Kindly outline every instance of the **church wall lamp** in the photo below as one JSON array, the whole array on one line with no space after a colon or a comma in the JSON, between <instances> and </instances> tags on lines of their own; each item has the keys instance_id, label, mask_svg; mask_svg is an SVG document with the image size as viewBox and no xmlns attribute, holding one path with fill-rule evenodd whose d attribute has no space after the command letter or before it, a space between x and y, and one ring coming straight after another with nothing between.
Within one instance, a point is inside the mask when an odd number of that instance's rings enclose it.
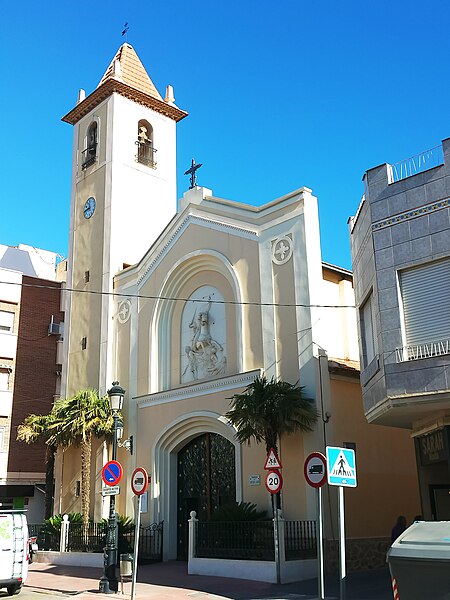
<instances>
[{"instance_id":1,"label":"church wall lamp","mask_svg":"<svg viewBox=\"0 0 450 600\"><path fill-rule=\"evenodd\" d=\"M119 447L123 448L128 451L132 456L133 452L133 435L131 435L126 439L122 441L124 428L123 423L119 420L117 427L117 443Z\"/></svg>"}]
</instances>

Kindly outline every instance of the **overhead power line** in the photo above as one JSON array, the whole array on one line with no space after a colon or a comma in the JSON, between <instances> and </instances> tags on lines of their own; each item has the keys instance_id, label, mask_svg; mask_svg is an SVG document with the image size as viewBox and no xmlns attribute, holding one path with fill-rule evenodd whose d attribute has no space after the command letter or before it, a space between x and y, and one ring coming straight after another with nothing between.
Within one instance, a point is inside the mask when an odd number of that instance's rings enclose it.
<instances>
[{"instance_id":1,"label":"overhead power line","mask_svg":"<svg viewBox=\"0 0 450 600\"><path fill-rule=\"evenodd\" d=\"M123 293L71 288L64 287L65 292L81 293L104 296L110 296L118 298L129 299L133 298L140 299L159 300L190 303L204 303L206 299L197 299L156 295L147 295ZM216 304L243 306L272 307L310 308L331 308L354 309L355 305L312 304L296 303L263 302L249 301L221 300L215 300L211 298L211 303ZM34 288L54 290L60 290L59 287L41 284L35 284L20 282L16 282L0 281L0 284L11 285Z\"/></svg>"}]
</instances>

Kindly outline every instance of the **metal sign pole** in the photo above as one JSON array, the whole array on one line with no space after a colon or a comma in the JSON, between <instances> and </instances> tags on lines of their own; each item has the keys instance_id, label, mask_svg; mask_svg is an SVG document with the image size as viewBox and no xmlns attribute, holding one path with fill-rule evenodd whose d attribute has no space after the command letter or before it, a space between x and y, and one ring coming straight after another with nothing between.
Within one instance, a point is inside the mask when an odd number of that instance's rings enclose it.
<instances>
[{"instance_id":1,"label":"metal sign pole","mask_svg":"<svg viewBox=\"0 0 450 600\"><path fill-rule=\"evenodd\" d=\"M323 515L322 492L322 486L318 488L318 523L317 542L317 546L319 565L319 599L324 600L325 598L324 568L323 531Z\"/></svg>"},{"instance_id":2,"label":"metal sign pole","mask_svg":"<svg viewBox=\"0 0 450 600\"><path fill-rule=\"evenodd\" d=\"M131 596L131 600L134 600L135 596L135 589L137 577L137 565L139 542L140 525L141 515L141 500L142 496L138 494L137 499L137 514L135 527L134 548L133 566L132 581Z\"/></svg>"},{"instance_id":3,"label":"metal sign pole","mask_svg":"<svg viewBox=\"0 0 450 600\"><path fill-rule=\"evenodd\" d=\"M345 548L345 522L344 499L344 487L339 485L339 537L340 559L340 600L345 600L346 595L345 592L346 565Z\"/></svg>"},{"instance_id":4,"label":"metal sign pole","mask_svg":"<svg viewBox=\"0 0 450 600\"><path fill-rule=\"evenodd\" d=\"M279 517L278 510L276 507L276 500L275 495L272 495L272 499L275 507L273 512L274 520L273 518L274 526L274 544L276 567L276 583L279 584L281 583L280 554L279 525L279 520L278 522Z\"/></svg>"}]
</instances>

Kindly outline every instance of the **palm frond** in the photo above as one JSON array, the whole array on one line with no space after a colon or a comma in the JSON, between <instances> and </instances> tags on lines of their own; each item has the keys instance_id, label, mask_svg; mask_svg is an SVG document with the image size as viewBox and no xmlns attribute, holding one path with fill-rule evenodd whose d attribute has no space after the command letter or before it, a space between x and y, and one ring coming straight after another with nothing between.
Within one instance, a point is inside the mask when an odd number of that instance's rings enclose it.
<instances>
[{"instance_id":1,"label":"palm frond","mask_svg":"<svg viewBox=\"0 0 450 600\"><path fill-rule=\"evenodd\" d=\"M304 396L303 387L283 381L279 381L273 378L269 381L264 375L255 379L244 391L229 398L231 402L231 409L225 415L236 429L236 438L240 443L265 442L267 447L276 447L277 440L284 434L290 434L299 431L311 431L318 418L318 414L312 402Z\"/></svg>"}]
</instances>

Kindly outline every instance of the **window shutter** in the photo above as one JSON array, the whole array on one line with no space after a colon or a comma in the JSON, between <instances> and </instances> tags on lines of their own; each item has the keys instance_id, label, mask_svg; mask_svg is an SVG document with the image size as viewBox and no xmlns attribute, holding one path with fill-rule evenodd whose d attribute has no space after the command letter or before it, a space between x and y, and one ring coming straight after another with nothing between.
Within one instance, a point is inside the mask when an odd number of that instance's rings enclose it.
<instances>
[{"instance_id":1,"label":"window shutter","mask_svg":"<svg viewBox=\"0 0 450 600\"><path fill-rule=\"evenodd\" d=\"M450 258L406 270L400 273L400 284L402 297L407 345L415 345L450 339Z\"/></svg>"}]
</instances>

